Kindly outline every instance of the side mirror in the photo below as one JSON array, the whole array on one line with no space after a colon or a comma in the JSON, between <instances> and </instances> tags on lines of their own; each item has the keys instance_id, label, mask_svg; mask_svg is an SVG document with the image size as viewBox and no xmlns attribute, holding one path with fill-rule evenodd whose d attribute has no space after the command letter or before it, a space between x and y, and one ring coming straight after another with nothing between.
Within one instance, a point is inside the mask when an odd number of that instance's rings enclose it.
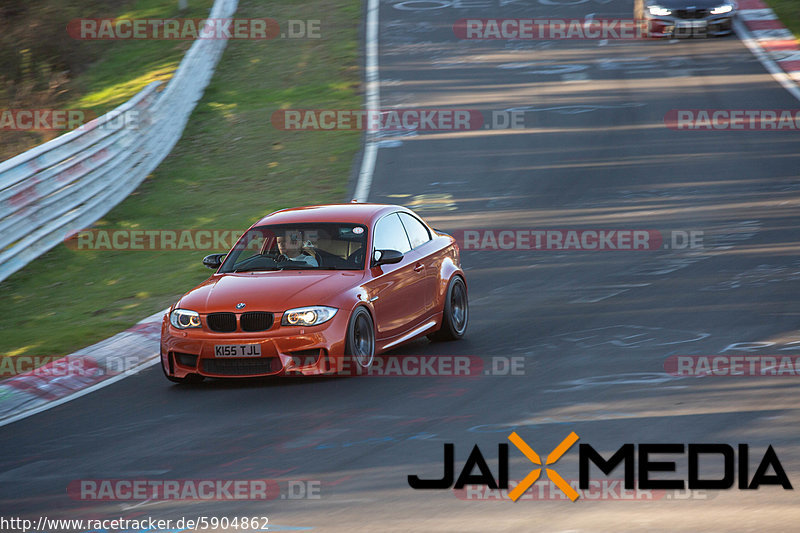
<instances>
[{"instance_id":1,"label":"side mirror","mask_svg":"<svg viewBox=\"0 0 800 533\"><path fill-rule=\"evenodd\" d=\"M203 265L211 269L216 270L220 267L223 261L227 254L225 253L218 253L214 254L210 254L203 258Z\"/></svg>"},{"instance_id":2,"label":"side mirror","mask_svg":"<svg viewBox=\"0 0 800 533\"><path fill-rule=\"evenodd\" d=\"M395 264L403 260L404 254L396 250L375 250L373 254L373 259L372 266L375 267L386 264Z\"/></svg>"}]
</instances>

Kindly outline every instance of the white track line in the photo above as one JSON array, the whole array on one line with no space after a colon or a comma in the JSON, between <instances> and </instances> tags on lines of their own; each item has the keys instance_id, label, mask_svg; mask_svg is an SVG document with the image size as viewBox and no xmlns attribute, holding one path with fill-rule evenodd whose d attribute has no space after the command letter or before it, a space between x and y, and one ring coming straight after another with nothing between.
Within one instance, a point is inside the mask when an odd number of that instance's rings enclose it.
<instances>
[{"instance_id":1,"label":"white track line","mask_svg":"<svg viewBox=\"0 0 800 533\"><path fill-rule=\"evenodd\" d=\"M769 55L753 38L750 32L739 19L734 20L734 28L739 38L751 51L773 77L777 81L791 94L800 101L800 89L793 80L789 76Z\"/></svg>"},{"instance_id":2,"label":"white track line","mask_svg":"<svg viewBox=\"0 0 800 533\"><path fill-rule=\"evenodd\" d=\"M366 109L371 110L380 110L380 86L378 56L379 4L379 0L369 0L367 8L366 33L365 41L366 65L365 77L366 81ZM354 197L358 202L367 202L369 195L377 157L378 145L373 133L368 130L361 167L359 174Z\"/></svg>"}]
</instances>

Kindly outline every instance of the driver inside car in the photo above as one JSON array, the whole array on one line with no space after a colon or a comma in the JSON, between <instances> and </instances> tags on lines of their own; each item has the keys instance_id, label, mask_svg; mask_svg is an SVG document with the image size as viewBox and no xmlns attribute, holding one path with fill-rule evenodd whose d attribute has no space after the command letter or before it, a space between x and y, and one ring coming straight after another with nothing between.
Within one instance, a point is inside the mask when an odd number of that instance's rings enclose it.
<instances>
[{"instance_id":1,"label":"driver inside car","mask_svg":"<svg viewBox=\"0 0 800 533\"><path fill-rule=\"evenodd\" d=\"M301 237L301 232L297 232L287 231L285 235L276 237L276 243L279 253L275 260L278 263L286 261L303 262L314 267L318 267L319 263L312 252L304 250L304 244ZM305 244L310 245L310 243Z\"/></svg>"}]
</instances>

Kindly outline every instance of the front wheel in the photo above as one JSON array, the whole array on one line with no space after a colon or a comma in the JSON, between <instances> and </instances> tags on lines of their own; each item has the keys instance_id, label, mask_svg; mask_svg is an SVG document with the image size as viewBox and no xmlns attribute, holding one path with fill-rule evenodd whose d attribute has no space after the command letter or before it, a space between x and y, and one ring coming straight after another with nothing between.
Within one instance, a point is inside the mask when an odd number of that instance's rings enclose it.
<instances>
[{"instance_id":1,"label":"front wheel","mask_svg":"<svg viewBox=\"0 0 800 533\"><path fill-rule=\"evenodd\" d=\"M357 307L350 319L347 332L345 353L350 356L358 367L365 369L370 368L374 359L375 345L375 341L374 324L369 312L363 307Z\"/></svg>"},{"instance_id":2,"label":"front wheel","mask_svg":"<svg viewBox=\"0 0 800 533\"><path fill-rule=\"evenodd\" d=\"M460 339L464 334L467 327L469 315L468 301L466 285L460 276L455 276L450 282L447 289L441 326L439 330L427 336L431 341L443 341Z\"/></svg>"}]
</instances>

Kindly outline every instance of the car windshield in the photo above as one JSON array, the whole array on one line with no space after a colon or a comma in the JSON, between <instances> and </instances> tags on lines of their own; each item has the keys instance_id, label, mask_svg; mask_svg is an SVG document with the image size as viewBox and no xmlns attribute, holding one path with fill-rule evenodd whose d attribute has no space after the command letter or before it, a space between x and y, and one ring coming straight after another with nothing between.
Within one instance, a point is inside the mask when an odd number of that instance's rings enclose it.
<instances>
[{"instance_id":1,"label":"car windshield","mask_svg":"<svg viewBox=\"0 0 800 533\"><path fill-rule=\"evenodd\" d=\"M365 226L354 224L324 223L303 223L287 225L265 225L252 228L240 238L226 258L220 270L221 273L256 271L291 270L307 269L316 270L360 270L364 268L367 237L367 230Z\"/></svg>"}]
</instances>

